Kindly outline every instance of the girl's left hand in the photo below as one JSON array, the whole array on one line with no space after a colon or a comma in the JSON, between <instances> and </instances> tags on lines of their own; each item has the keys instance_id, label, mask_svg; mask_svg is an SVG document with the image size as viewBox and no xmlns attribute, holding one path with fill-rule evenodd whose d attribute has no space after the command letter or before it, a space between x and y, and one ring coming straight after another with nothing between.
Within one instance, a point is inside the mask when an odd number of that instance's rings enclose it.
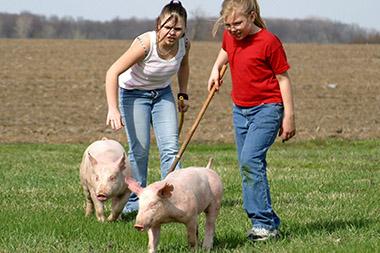
<instances>
[{"instance_id":1,"label":"girl's left hand","mask_svg":"<svg viewBox=\"0 0 380 253\"><path fill-rule=\"evenodd\" d=\"M293 137L296 133L295 120L294 116L288 116L288 118L285 114L284 120L283 118L281 129L280 127L279 135L283 142L287 141L288 140Z\"/></svg>"}]
</instances>

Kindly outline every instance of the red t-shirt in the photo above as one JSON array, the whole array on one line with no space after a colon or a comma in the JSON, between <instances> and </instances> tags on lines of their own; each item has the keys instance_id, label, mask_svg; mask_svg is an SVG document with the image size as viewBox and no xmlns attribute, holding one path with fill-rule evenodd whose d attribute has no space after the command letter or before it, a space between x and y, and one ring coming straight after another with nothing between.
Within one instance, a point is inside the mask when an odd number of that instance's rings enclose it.
<instances>
[{"instance_id":1,"label":"red t-shirt","mask_svg":"<svg viewBox=\"0 0 380 253\"><path fill-rule=\"evenodd\" d=\"M227 52L232 80L232 89L231 96L234 103L239 106L248 107L259 105L265 103L282 103L282 98L278 81L275 75L286 72L290 67L287 61L286 55L281 42L276 36L265 29L261 29L259 32L249 35L242 40L237 40L232 37L228 31L224 31L222 48Z\"/></svg>"}]
</instances>

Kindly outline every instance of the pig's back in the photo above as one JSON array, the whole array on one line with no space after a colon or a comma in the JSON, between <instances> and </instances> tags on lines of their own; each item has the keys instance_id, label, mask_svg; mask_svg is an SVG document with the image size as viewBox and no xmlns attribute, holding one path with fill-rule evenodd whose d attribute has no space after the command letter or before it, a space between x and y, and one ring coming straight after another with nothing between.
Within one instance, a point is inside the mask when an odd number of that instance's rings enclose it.
<instances>
[{"instance_id":1,"label":"pig's back","mask_svg":"<svg viewBox=\"0 0 380 253\"><path fill-rule=\"evenodd\" d=\"M207 206L210 201L214 201L216 197L217 198L221 198L223 190L222 182L219 176L216 172L211 169L200 167L190 167L176 170L168 175L166 179L169 183L173 184L176 187L180 187L184 191L192 192L197 200L200 209L203 209L203 205Z\"/></svg>"},{"instance_id":2,"label":"pig's back","mask_svg":"<svg viewBox=\"0 0 380 253\"><path fill-rule=\"evenodd\" d=\"M175 185L179 184L182 185L194 185L195 183L199 183L199 181L204 180L207 178L207 173L204 173L206 172L201 170L206 170L206 168L194 167L189 167L187 168L180 169L174 171L167 176L165 180L166 181Z\"/></svg>"},{"instance_id":3,"label":"pig's back","mask_svg":"<svg viewBox=\"0 0 380 253\"><path fill-rule=\"evenodd\" d=\"M103 161L107 161L114 162L118 160L125 152L125 151L122 145L118 142L113 140L107 139L105 140L99 140L94 142L87 148L87 152L86 153L88 152L94 157Z\"/></svg>"}]
</instances>

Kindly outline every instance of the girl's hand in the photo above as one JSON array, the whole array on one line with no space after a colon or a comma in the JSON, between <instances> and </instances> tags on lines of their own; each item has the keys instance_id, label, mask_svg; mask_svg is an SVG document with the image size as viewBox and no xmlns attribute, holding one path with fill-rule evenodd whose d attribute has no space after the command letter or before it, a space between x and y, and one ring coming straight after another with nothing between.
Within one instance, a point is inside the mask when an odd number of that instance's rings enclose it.
<instances>
[{"instance_id":1,"label":"girl's hand","mask_svg":"<svg viewBox=\"0 0 380 253\"><path fill-rule=\"evenodd\" d=\"M177 101L178 107L178 111L181 112L186 112L188 110L189 106L187 103L187 100L179 100Z\"/></svg>"},{"instance_id":2,"label":"girl's hand","mask_svg":"<svg viewBox=\"0 0 380 253\"><path fill-rule=\"evenodd\" d=\"M208 81L208 91L210 92L215 85L216 90L220 90L219 89L222 83L220 80L219 73L218 69L213 68Z\"/></svg>"},{"instance_id":3,"label":"girl's hand","mask_svg":"<svg viewBox=\"0 0 380 253\"><path fill-rule=\"evenodd\" d=\"M214 64L209 78L208 85L208 89L209 93L212 89L214 85L217 92L224 81L220 80L220 76L219 69L222 69L223 65L227 64L228 62L228 56L226 50L225 52L223 48L221 48L218 55L216 60Z\"/></svg>"},{"instance_id":4,"label":"girl's hand","mask_svg":"<svg viewBox=\"0 0 380 253\"><path fill-rule=\"evenodd\" d=\"M109 109L108 112L107 116L106 125L110 125L113 130L118 130L124 126L124 125L121 118L120 112L116 109Z\"/></svg>"},{"instance_id":5,"label":"girl's hand","mask_svg":"<svg viewBox=\"0 0 380 253\"><path fill-rule=\"evenodd\" d=\"M293 116L287 116L285 115L284 119L283 117L282 125L279 132L279 135L283 142L287 141L288 140L294 136L296 132L295 121L295 117Z\"/></svg>"}]
</instances>

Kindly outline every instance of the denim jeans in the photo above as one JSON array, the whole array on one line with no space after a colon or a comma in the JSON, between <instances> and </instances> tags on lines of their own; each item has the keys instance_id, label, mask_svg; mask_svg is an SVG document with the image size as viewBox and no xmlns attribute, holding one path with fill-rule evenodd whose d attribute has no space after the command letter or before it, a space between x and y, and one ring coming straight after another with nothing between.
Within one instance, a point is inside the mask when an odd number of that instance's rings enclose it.
<instances>
[{"instance_id":1,"label":"denim jeans","mask_svg":"<svg viewBox=\"0 0 380 253\"><path fill-rule=\"evenodd\" d=\"M176 105L170 85L166 88L146 91L144 90L130 90L119 88L119 106L128 139L129 149L128 154L131 166L132 175L144 188L147 184L148 163L150 144L150 128L153 127L160 155L161 179L167 175L168 171L178 152L178 125ZM132 194L124 210L126 212L138 209L138 197L134 194Z\"/></svg>"},{"instance_id":2,"label":"denim jeans","mask_svg":"<svg viewBox=\"0 0 380 253\"><path fill-rule=\"evenodd\" d=\"M240 107L236 105L233 106L233 119L235 131L235 137L242 180L243 204L245 210L252 224L252 228L278 229L281 221L272 208L269 185L267 178L267 170L266 155L269 148L274 142L278 133L282 121L283 113L283 104L263 104L252 107Z\"/></svg>"}]
</instances>

